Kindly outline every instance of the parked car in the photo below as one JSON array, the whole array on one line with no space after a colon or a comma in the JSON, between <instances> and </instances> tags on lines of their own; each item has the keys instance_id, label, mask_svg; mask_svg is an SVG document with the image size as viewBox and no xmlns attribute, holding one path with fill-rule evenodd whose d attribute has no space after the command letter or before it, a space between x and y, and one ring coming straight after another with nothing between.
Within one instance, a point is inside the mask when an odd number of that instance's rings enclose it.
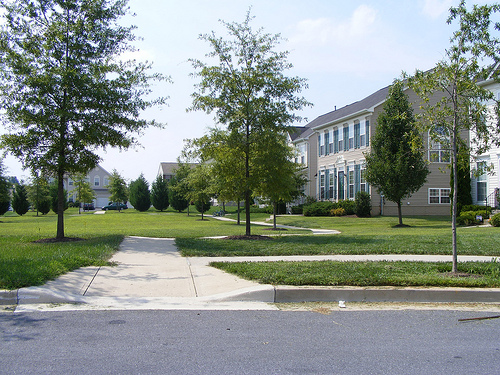
<instances>
[{"instance_id":1,"label":"parked car","mask_svg":"<svg viewBox=\"0 0 500 375\"><path fill-rule=\"evenodd\" d=\"M128 208L126 204L114 202L110 202L105 206L101 208L104 210L119 210L126 209Z\"/></svg>"},{"instance_id":2,"label":"parked car","mask_svg":"<svg viewBox=\"0 0 500 375\"><path fill-rule=\"evenodd\" d=\"M92 203L84 203L83 205L83 209L86 210L94 210L95 208L94 204Z\"/></svg>"}]
</instances>

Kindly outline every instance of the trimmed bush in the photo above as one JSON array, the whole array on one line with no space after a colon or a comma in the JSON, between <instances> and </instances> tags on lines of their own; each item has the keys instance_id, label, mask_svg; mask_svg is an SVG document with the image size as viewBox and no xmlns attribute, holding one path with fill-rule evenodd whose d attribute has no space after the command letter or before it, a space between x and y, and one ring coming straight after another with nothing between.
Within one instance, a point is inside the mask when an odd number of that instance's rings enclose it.
<instances>
[{"instance_id":1,"label":"trimmed bush","mask_svg":"<svg viewBox=\"0 0 500 375\"><path fill-rule=\"evenodd\" d=\"M460 212L475 211L485 211L489 214L490 214L492 209L490 206L472 205L465 205L461 208Z\"/></svg>"},{"instance_id":2,"label":"trimmed bush","mask_svg":"<svg viewBox=\"0 0 500 375\"><path fill-rule=\"evenodd\" d=\"M291 213L294 214L303 214L303 210L304 206L302 205L298 205L296 206L292 206L291 209Z\"/></svg>"},{"instance_id":3,"label":"trimmed bush","mask_svg":"<svg viewBox=\"0 0 500 375\"><path fill-rule=\"evenodd\" d=\"M354 215L355 213L355 201L347 200L341 200L337 202L338 207L344 208L346 216L347 215Z\"/></svg>"},{"instance_id":4,"label":"trimmed bush","mask_svg":"<svg viewBox=\"0 0 500 375\"><path fill-rule=\"evenodd\" d=\"M475 225L480 224L483 222L477 220L477 216L482 216L483 220L489 215L487 211L483 210L484 211L465 211L461 212L459 216L457 218L457 224L462 225Z\"/></svg>"},{"instance_id":5,"label":"trimmed bush","mask_svg":"<svg viewBox=\"0 0 500 375\"><path fill-rule=\"evenodd\" d=\"M361 192L356 193L355 204L355 212L358 217L370 217L371 215L371 199L369 193L359 191Z\"/></svg>"},{"instance_id":6,"label":"trimmed bush","mask_svg":"<svg viewBox=\"0 0 500 375\"><path fill-rule=\"evenodd\" d=\"M306 206L304 206L303 211L304 216L329 216L331 215L331 211L335 208L337 208L335 204L329 201L319 201L321 202L316 202Z\"/></svg>"},{"instance_id":7,"label":"trimmed bush","mask_svg":"<svg viewBox=\"0 0 500 375\"><path fill-rule=\"evenodd\" d=\"M489 220L491 225L495 227L500 227L500 213L498 213L494 215Z\"/></svg>"},{"instance_id":8,"label":"trimmed bush","mask_svg":"<svg viewBox=\"0 0 500 375\"><path fill-rule=\"evenodd\" d=\"M346 215L346 211L343 208L339 207L340 208L336 208L331 211L331 215L333 216L337 216L337 217Z\"/></svg>"}]
</instances>

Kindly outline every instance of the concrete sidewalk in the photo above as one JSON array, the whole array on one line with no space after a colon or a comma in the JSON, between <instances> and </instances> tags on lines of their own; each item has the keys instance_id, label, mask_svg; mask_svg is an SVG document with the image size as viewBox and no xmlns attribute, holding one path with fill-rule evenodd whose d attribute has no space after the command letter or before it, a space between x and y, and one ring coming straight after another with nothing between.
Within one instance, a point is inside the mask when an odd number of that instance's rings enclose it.
<instances>
[{"instance_id":1,"label":"concrete sidewalk","mask_svg":"<svg viewBox=\"0 0 500 375\"><path fill-rule=\"evenodd\" d=\"M161 239L134 237L126 237L111 260L118 265L111 267L88 267L79 269L64 275L39 287L22 288L16 291L0 291L0 304L17 304L17 310L21 311L29 305L48 304L77 304L88 307L114 309L242 309L274 309L269 303L278 302L324 301L411 302L485 302L500 303L500 289L464 288L405 288L297 287L264 285L242 279L209 266L211 261L313 261L324 260L357 261L403 260L412 261L451 261L448 256L393 255L370 255L348 256L342 255L320 256L227 257L207 257L185 258L179 254L173 239ZM491 261L492 257L477 257L461 256L458 261Z\"/></svg>"}]
</instances>

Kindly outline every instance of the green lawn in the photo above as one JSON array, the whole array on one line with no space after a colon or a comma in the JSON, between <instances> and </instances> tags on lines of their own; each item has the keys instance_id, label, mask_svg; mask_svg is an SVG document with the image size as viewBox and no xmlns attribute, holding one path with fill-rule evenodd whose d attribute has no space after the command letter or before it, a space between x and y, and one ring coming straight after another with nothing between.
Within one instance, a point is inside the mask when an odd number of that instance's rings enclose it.
<instances>
[{"instance_id":1,"label":"green lawn","mask_svg":"<svg viewBox=\"0 0 500 375\"><path fill-rule=\"evenodd\" d=\"M450 224L446 218L404 218L410 228L393 228L398 219L382 217L363 219L347 217L337 218L309 218L290 216L278 218L279 223L314 228L325 228L341 230L342 234L313 236L302 230L271 231L266 227L252 226L252 234L266 235L275 234L272 240L264 241L205 239L200 237L240 235L245 233L244 225L216 220L208 214L203 222L197 213L189 215L170 211L161 213L153 210L143 213L131 209L120 212L109 211L103 215L88 213L78 214L78 209L68 209L65 214L65 233L67 237L80 237L86 241L62 243L33 243L37 240L54 237L56 232L56 215L50 214L38 217L32 212L20 217L10 212L0 218L0 289L10 289L41 284L62 274L83 266L108 264L109 259L117 249L124 236L175 237L178 245L184 255L196 256L246 255L338 254L395 253L430 254L451 254L451 235ZM458 233L459 243L459 254L470 254L500 256L500 228L460 228ZM252 214L252 221L264 220L270 217L266 214ZM285 233L293 236L279 235Z\"/></svg>"}]
</instances>

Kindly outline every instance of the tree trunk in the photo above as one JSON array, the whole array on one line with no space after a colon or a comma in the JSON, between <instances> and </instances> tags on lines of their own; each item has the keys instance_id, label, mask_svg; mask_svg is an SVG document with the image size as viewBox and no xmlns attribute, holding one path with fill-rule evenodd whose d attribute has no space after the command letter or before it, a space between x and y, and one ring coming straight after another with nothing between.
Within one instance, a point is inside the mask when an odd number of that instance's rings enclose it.
<instances>
[{"instance_id":1,"label":"tree trunk","mask_svg":"<svg viewBox=\"0 0 500 375\"><path fill-rule=\"evenodd\" d=\"M277 208L278 204L279 203L275 202L273 204L273 229L275 230L277 229L276 224Z\"/></svg>"},{"instance_id":2,"label":"tree trunk","mask_svg":"<svg viewBox=\"0 0 500 375\"><path fill-rule=\"evenodd\" d=\"M240 213L241 203L239 199L238 198L237 205L237 225L240 225L241 223L241 217Z\"/></svg>"},{"instance_id":3,"label":"tree trunk","mask_svg":"<svg viewBox=\"0 0 500 375\"><path fill-rule=\"evenodd\" d=\"M400 200L397 204L398 208L398 214L399 222L399 226L403 226L402 215L402 209L401 202Z\"/></svg>"},{"instance_id":4,"label":"tree trunk","mask_svg":"<svg viewBox=\"0 0 500 375\"><path fill-rule=\"evenodd\" d=\"M64 203L65 205L64 198L64 183L63 179L64 175L62 171L59 171L57 176L58 188L58 209L57 230L56 239L62 239L65 237L64 230Z\"/></svg>"}]
</instances>

